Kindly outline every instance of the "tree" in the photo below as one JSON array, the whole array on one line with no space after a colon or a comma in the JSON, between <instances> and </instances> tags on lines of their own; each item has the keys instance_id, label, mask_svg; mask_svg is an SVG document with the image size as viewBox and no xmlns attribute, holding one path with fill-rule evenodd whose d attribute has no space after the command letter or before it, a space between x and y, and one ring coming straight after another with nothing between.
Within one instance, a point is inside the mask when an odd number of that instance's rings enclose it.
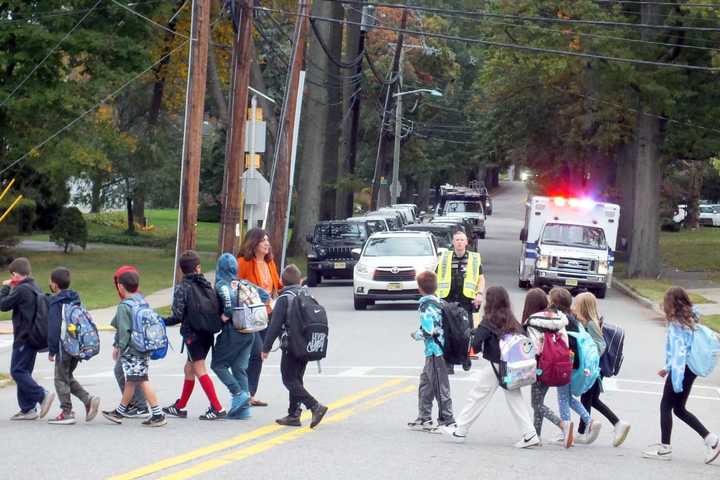
<instances>
[{"instance_id":1,"label":"tree","mask_svg":"<svg viewBox=\"0 0 720 480\"><path fill-rule=\"evenodd\" d=\"M50 240L55 242L58 245L64 247L64 253L68 254L71 244L77 245L85 249L87 245L87 240L88 234L86 222L81 212L75 207L68 207L63 210L58 222L51 232L50 236Z\"/></svg>"}]
</instances>

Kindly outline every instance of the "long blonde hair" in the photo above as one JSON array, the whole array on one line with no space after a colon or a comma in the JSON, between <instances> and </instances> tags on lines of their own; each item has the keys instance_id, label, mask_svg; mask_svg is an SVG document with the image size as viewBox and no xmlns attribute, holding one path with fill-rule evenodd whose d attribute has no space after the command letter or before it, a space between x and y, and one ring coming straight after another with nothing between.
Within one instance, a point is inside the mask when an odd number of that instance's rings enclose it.
<instances>
[{"instance_id":1,"label":"long blonde hair","mask_svg":"<svg viewBox=\"0 0 720 480\"><path fill-rule=\"evenodd\" d=\"M590 292L583 292L575 297L575 298L572 310L578 320L585 326L591 321L595 321L600 326L601 318L598 311L598 303L595 295Z\"/></svg>"}]
</instances>

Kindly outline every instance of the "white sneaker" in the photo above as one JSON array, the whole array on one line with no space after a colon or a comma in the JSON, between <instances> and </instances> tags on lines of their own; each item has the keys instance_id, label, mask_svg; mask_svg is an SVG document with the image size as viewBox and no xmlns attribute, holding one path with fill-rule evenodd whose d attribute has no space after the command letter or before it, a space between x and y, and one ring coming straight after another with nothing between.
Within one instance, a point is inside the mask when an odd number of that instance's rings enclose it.
<instances>
[{"instance_id":1,"label":"white sneaker","mask_svg":"<svg viewBox=\"0 0 720 480\"><path fill-rule=\"evenodd\" d=\"M39 418L42 418L46 416L55 398L55 393L46 391L45 395L40 405Z\"/></svg>"},{"instance_id":2,"label":"white sneaker","mask_svg":"<svg viewBox=\"0 0 720 480\"><path fill-rule=\"evenodd\" d=\"M588 444L588 434L587 432L585 433L579 433L575 434L574 439L574 444L580 444L585 445L583 444Z\"/></svg>"},{"instance_id":3,"label":"white sneaker","mask_svg":"<svg viewBox=\"0 0 720 480\"><path fill-rule=\"evenodd\" d=\"M618 423L614 425L614 430L613 447L619 447L626 439L631 427L629 423L623 421L619 421Z\"/></svg>"},{"instance_id":4,"label":"white sneaker","mask_svg":"<svg viewBox=\"0 0 720 480\"><path fill-rule=\"evenodd\" d=\"M514 444L515 448L522 449L540 445L540 440L536 433L534 433L528 436L524 436L521 440Z\"/></svg>"},{"instance_id":5,"label":"white sneaker","mask_svg":"<svg viewBox=\"0 0 720 480\"><path fill-rule=\"evenodd\" d=\"M668 461L672 459L672 449L670 445L659 444L655 444L641 453L644 458L653 459Z\"/></svg>"},{"instance_id":6,"label":"white sneaker","mask_svg":"<svg viewBox=\"0 0 720 480\"><path fill-rule=\"evenodd\" d=\"M603 425L594 420L590 420L592 421L587 425L586 430L586 440L587 440L586 444L591 444L596 441L600 433L602 426Z\"/></svg>"},{"instance_id":7,"label":"white sneaker","mask_svg":"<svg viewBox=\"0 0 720 480\"><path fill-rule=\"evenodd\" d=\"M570 421L564 421L562 426L563 436L563 444L564 448L569 448L573 446L574 440L574 423Z\"/></svg>"},{"instance_id":8,"label":"white sneaker","mask_svg":"<svg viewBox=\"0 0 720 480\"><path fill-rule=\"evenodd\" d=\"M409 429L416 431L424 431L427 429L435 427L432 420L424 420L419 418L407 423Z\"/></svg>"},{"instance_id":9,"label":"white sneaker","mask_svg":"<svg viewBox=\"0 0 720 480\"><path fill-rule=\"evenodd\" d=\"M31 409L30 411L24 412L20 411L12 416L10 420L16 421L23 420L35 420L38 418L38 414L36 410L35 409Z\"/></svg>"},{"instance_id":10,"label":"white sneaker","mask_svg":"<svg viewBox=\"0 0 720 480\"><path fill-rule=\"evenodd\" d=\"M720 454L720 438L716 443L714 447L707 445L706 446L705 464L709 464L716 460Z\"/></svg>"},{"instance_id":11,"label":"white sneaker","mask_svg":"<svg viewBox=\"0 0 720 480\"><path fill-rule=\"evenodd\" d=\"M466 439L466 435L462 435L457 432L457 424L452 424L450 425L444 425L439 427L439 430L444 434L450 437L454 442L459 443L464 443Z\"/></svg>"}]
</instances>

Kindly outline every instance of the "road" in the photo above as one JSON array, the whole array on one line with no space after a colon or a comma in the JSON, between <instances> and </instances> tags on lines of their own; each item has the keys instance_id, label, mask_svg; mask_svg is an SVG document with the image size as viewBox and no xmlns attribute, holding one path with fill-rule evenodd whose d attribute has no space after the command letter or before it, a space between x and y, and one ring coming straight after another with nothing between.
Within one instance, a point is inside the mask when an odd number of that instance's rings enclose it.
<instances>
[{"instance_id":1,"label":"road","mask_svg":"<svg viewBox=\"0 0 720 480\"><path fill-rule=\"evenodd\" d=\"M640 458L642 448L659 441L659 409L661 382L655 373L663 364L664 327L654 314L613 290L600 304L606 319L626 327L625 362L620 377L608 383L603 399L633 426L627 441L619 448L611 448L611 427L603 418L604 430L596 444L565 450L549 443L556 431L549 423L544 426L545 447L519 451L511 446L519 438L501 393L497 394L462 446L448 442L443 436L408 431L404 424L415 417L417 377L423 364L421 344L411 341L408 334L417 327L415 304L379 304L363 312L354 311L349 283L324 283L313 292L328 308L331 324L331 348L320 373L311 364L306 382L312 393L333 408L317 430L276 427L272 420L285 414L287 397L279 376L279 354L272 354L265 367L258 397L271 403L268 408L255 408L251 420L202 423L197 418L207 407L207 401L198 385L189 404L190 419L170 419L167 428L145 429L135 420L116 427L99 416L93 423L80 422L73 426L51 426L42 421L19 423L6 420L17 410L14 387L0 388L0 430L6 440L0 471L0 478L139 478L216 478L333 479L342 477L357 479L436 479L451 475L455 478L546 478L619 479L654 478L711 478L720 475L720 465L704 466L702 443L690 429L676 420L673 438L674 461L657 463ZM517 288L516 269L520 247L518 238L523 210L524 187L520 184L506 184L494 199L495 215L488 220L488 238L480 244L488 285L503 285L511 292L516 314L520 313L524 292ZM101 396L105 409L115 406L119 396L112 373L110 354L111 333L103 333L103 353L78 369L78 378L93 393ZM712 431L720 431L720 373L700 380L688 404ZM167 359L152 363L150 377L163 405L173 402L181 389L183 356L171 351ZM459 412L482 361L477 361L470 373L458 372L451 381L455 412ZM52 388L52 365L43 357L37 361L36 376L46 388ZM10 353L8 347L0 348L0 371L8 371ZM175 346L180 345L177 330L171 331ZM225 401L229 400L220 383L215 383ZM555 407L555 397L551 392L547 404Z\"/></svg>"}]
</instances>

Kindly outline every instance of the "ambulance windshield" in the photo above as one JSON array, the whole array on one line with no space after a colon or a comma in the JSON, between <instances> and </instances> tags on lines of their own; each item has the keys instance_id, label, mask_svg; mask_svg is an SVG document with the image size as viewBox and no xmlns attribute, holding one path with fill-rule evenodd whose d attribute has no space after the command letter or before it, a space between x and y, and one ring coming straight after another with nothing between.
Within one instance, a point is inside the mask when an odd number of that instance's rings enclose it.
<instances>
[{"instance_id":1,"label":"ambulance windshield","mask_svg":"<svg viewBox=\"0 0 720 480\"><path fill-rule=\"evenodd\" d=\"M552 223L547 223L544 228L541 241L544 244L563 245L568 246L606 250L607 245L603 229L598 227Z\"/></svg>"}]
</instances>

